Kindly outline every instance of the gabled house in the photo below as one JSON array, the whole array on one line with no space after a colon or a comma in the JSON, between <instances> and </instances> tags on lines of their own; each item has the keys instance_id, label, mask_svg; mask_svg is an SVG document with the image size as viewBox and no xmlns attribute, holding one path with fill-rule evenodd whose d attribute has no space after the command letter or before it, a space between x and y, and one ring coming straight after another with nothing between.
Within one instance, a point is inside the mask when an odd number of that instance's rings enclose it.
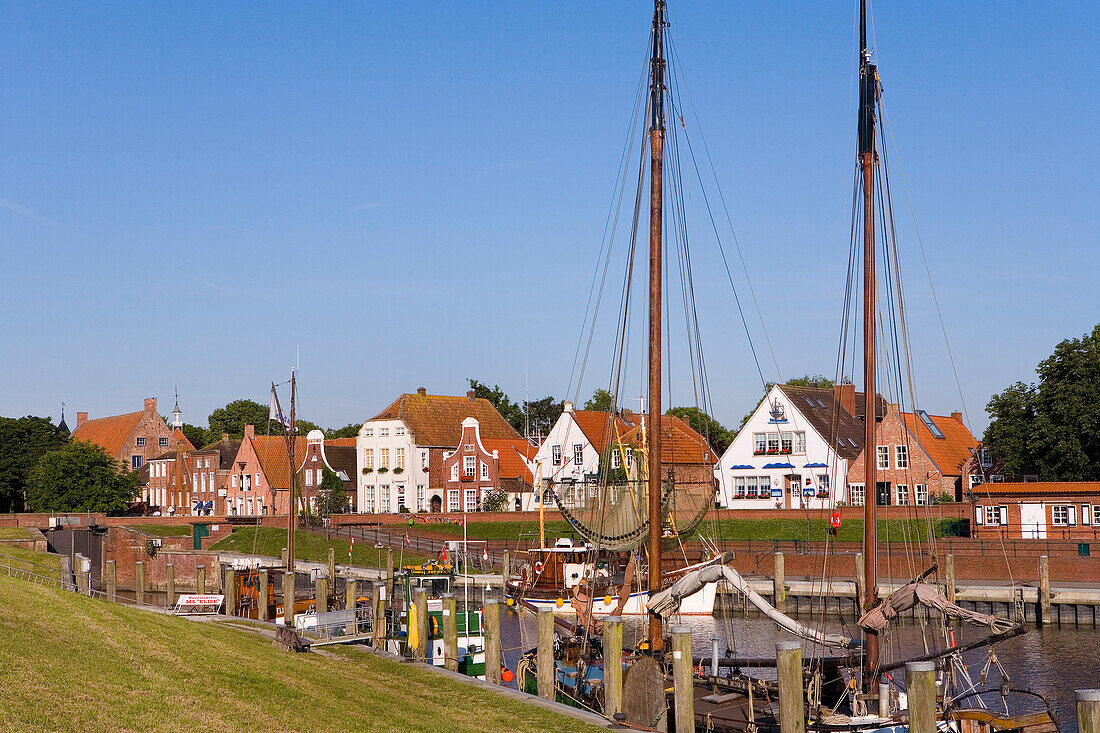
<instances>
[{"instance_id":1,"label":"gabled house","mask_svg":"<svg viewBox=\"0 0 1100 733\"><path fill-rule=\"evenodd\" d=\"M1094 539L1100 523L1100 481L1072 482L1030 482L992 482L975 486L970 496L974 519L972 536L989 538L996 537L1034 539Z\"/></svg>"},{"instance_id":2,"label":"gabled house","mask_svg":"<svg viewBox=\"0 0 1100 733\"><path fill-rule=\"evenodd\" d=\"M139 470L149 461L168 450L175 450L178 442L184 450L194 450L194 446L184 437L181 430L174 438L172 430L157 411L157 399L153 397L144 399L144 409L141 411L90 420L87 412L77 412L77 425L71 436L72 440L90 442L103 448L107 454L132 470Z\"/></svg>"},{"instance_id":3,"label":"gabled house","mask_svg":"<svg viewBox=\"0 0 1100 733\"><path fill-rule=\"evenodd\" d=\"M463 421L467 418L476 418L482 440L522 440L521 436L500 414L489 400L476 397L471 389L465 397L428 394L422 386L414 393L404 393L377 415L364 423L356 440L359 474L357 511L363 513L396 513L404 507L411 511L445 511L449 505L446 462L462 444Z\"/></svg>"},{"instance_id":4,"label":"gabled house","mask_svg":"<svg viewBox=\"0 0 1100 733\"><path fill-rule=\"evenodd\" d=\"M313 430L308 433L306 440L306 451L299 469L300 479L298 486L303 500L316 504L326 468L334 473L341 481L350 506L354 506L356 482L356 452L353 439L342 439L326 440L322 431Z\"/></svg>"},{"instance_id":5,"label":"gabled house","mask_svg":"<svg viewBox=\"0 0 1100 733\"><path fill-rule=\"evenodd\" d=\"M244 435L229 474L229 481L224 502L224 515L258 516L268 514L287 514L289 507L289 492L291 476L290 460L286 438L282 435L257 436L253 425L246 425ZM295 455L296 471L306 462L307 438L298 435L295 439ZM306 505L299 495L296 510L301 511Z\"/></svg>"},{"instance_id":6,"label":"gabled house","mask_svg":"<svg viewBox=\"0 0 1100 733\"><path fill-rule=\"evenodd\" d=\"M459 445L444 461L446 501L445 509L449 512L471 512L483 509L483 503L490 491L504 494L504 511L522 507L524 495L529 497L533 488L529 462L534 449L528 441L521 438L481 439L479 421L473 417L463 419Z\"/></svg>"}]
</instances>

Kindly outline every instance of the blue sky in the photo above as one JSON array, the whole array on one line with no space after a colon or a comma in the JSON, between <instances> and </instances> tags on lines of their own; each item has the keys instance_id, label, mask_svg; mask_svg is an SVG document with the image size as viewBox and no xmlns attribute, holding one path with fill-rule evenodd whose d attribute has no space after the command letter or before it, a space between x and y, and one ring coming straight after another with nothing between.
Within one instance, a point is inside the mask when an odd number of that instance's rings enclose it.
<instances>
[{"instance_id":1,"label":"blue sky","mask_svg":"<svg viewBox=\"0 0 1100 733\"><path fill-rule=\"evenodd\" d=\"M138 409L147 394L169 402L176 386L189 422L239 396L265 401L268 382L284 378L300 346L302 416L328 426L364 420L404 390L462 393L468 376L500 384L515 397L564 396L647 39L651 8L647 3L402 3L340 6L258 3L4 3L0 4L0 207L2 344L0 415L57 414L58 402L99 416ZM1098 104L1097 11L1094 3L880 3L874 4L876 49L899 162L922 234L971 420L980 432L988 396L1017 380L1032 380L1034 366L1060 339L1082 335L1098 321ZM783 375L833 371L848 234L852 164L853 7L851 3L671 3L672 31ZM701 318L716 415L734 425L762 393L729 291L703 227L696 227ZM923 405L937 413L958 409L960 402L910 225L900 230L917 375ZM606 382L608 349L596 350L581 394ZM898 222L912 222L904 190L894 190ZM690 402L690 389L674 375L673 401Z\"/></svg>"}]
</instances>

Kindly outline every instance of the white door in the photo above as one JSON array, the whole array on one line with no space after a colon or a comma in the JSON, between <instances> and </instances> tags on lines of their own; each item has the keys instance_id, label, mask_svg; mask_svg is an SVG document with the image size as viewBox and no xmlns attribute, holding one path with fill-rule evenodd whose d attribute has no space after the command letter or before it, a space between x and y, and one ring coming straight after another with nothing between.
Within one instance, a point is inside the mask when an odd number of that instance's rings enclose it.
<instances>
[{"instance_id":1,"label":"white door","mask_svg":"<svg viewBox=\"0 0 1100 733\"><path fill-rule=\"evenodd\" d=\"M1046 535L1046 518L1043 504L1021 504L1021 538L1029 538L1044 539Z\"/></svg>"}]
</instances>

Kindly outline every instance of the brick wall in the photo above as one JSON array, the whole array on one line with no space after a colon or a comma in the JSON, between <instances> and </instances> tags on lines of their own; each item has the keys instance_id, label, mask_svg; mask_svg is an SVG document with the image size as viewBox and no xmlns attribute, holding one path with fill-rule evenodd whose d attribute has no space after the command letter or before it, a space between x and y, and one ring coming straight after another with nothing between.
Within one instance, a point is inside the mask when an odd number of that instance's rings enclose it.
<instances>
[{"instance_id":1,"label":"brick wall","mask_svg":"<svg viewBox=\"0 0 1100 733\"><path fill-rule=\"evenodd\" d=\"M145 563L145 576L146 588L152 590L163 590L166 586L166 565L170 562L174 564L177 588L182 590L195 588L197 565L205 565L207 569L207 588L218 587L218 553L192 550L193 540L191 536L169 537L159 537L120 526L114 526L109 528L103 544L103 561L114 560L116 564L116 578L119 586L133 588L135 583L135 563L141 561ZM150 555L147 549L147 542L152 539L161 539L161 545L155 555Z\"/></svg>"}]
</instances>

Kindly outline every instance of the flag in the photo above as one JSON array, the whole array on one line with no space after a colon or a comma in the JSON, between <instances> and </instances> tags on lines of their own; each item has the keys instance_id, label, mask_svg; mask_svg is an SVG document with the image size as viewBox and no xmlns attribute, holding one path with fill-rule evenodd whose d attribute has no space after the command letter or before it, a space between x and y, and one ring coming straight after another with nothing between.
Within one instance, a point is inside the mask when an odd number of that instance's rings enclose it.
<instances>
[{"instance_id":1,"label":"flag","mask_svg":"<svg viewBox=\"0 0 1100 733\"><path fill-rule=\"evenodd\" d=\"M411 546L411 542L408 534L406 530L405 534L404 539L405 546Z\"/></svg>"},{"instance_id":2,"label":"flag","mask_svg":"<svg viewBox=\"0 0 1100 733\"><path fill-rule=\"evenodd\" d=\"M486 563L489 559L489 557L487 551L487 544L483 546L482 561Z\"/></svg>"},{"instance_id":3,"label":"flag","mask_svg":"<svg viewBox=\"0 0 1100 733\"><path fill-rule=\"evenodd\" d=\"M269 420L276 422L286 427L290 420L284 420L280 418L280 411L277 402L277 398L274 386L273 385L271 393L271 398L269 410Z\"/></svg>"},{"instance_id":4,"label":"flag","mask_svg":"<svg viewBox=\"0 0 1100 733\"><path fill-rule=\"evenodd\" d=\"M354 545L354 536L351 536L350 540L349 549L349 561L351 558Z\"/></svg>"},{"instance_id":5,"label":"flag","mask_svg":"<svg viewBox=\"0 0 1100 733\"><path fill-rule=\"evenodd\" d=\"M447 559L447 551L446 547L444 547L442 552L441 559L441 563L446 563Z\"/></svg>"}]
</instances>

